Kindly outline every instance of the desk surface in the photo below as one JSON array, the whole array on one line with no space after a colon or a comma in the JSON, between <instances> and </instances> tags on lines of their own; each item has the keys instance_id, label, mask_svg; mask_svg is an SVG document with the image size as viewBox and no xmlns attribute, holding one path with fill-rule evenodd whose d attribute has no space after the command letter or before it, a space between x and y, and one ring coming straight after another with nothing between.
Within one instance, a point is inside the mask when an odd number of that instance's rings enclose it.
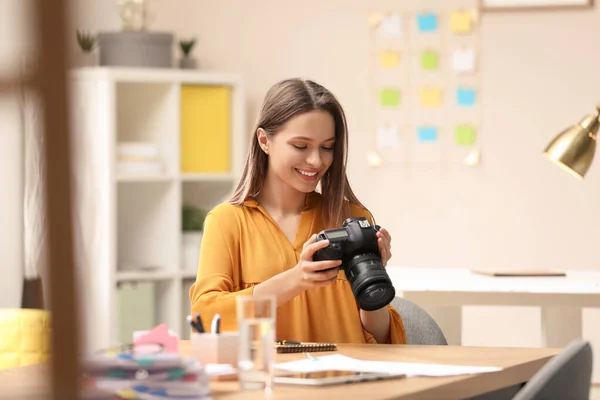
<instances>
[{"instance_id":1,"label":"desk surface","mask_svg":"<svg viewBox=\"0 0 600 400\"><path fill-rule=\"evenodd\" d=\"M412 378L384 381L359 383L352 385L351 392L348 385L344 385L320 388L305 388L294 386L276 386L269 395L262 391L243 392L239 391L237 382L215 382L211 384L213 391L212 396L215 400L260 399L283 399L302 398L306 395L314 395L319 399L345 398L394 399L440 399L469 397L527 381L553 356L558 353L560 349L534 348L493 348L438 346L370 345L339 345L339 353L352 357L370 360L457 364L466 365L501 366L506 369L498 372L442 378ZM44 394L47 390L48 369L44 364L0 372L0 384L2 395L14 400L27 399L46 400ZM277 354L277 362L289 361L303 357L303 354ZM186 354L190 350L188 342L182 341L181 351Z\"/></svg>"},{"instance_id":2,"label":"desk surface","mask_svg":"<svg viewBox=\"0 0 600 400\"><path fill-rule=\"evenodd\" d=\"M495 277L475 273L465 268L430 268L395 266L390 265L387 270L396 290L406 292L416 291L423 292L452 292L505 293L559 294L594 295L600 294L600 273L593 271L566 271L566 277Z\"/></svg>"}]
</instances>

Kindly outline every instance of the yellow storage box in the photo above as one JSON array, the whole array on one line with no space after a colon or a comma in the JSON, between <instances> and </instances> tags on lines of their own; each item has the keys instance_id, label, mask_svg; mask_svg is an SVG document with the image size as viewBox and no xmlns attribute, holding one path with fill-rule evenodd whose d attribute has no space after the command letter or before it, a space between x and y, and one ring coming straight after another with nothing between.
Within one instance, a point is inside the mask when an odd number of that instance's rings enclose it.
<instances>
[{"instance_id":1,"label":"yellow storage box","mask_svg":"<svg viewBox=\"0 0 600 400\"><path fill-rule=\"evenodd\" d=\"M50 315L48 311L35 309L0 309L0 370L5 369L29 365L48 361L50 356L51 329L50 324Z\"/></svg>"},{"instance_id":2,"label":"yellow storage box","mask_svg":"<svg viewBox=\"0 0 600 400\"><path fill-rule=\"evenodd\" d=\"M231 88L226 86L185 85L181 89L181 171L185 173L231 173Z\"/></svg>"}]
</instances>

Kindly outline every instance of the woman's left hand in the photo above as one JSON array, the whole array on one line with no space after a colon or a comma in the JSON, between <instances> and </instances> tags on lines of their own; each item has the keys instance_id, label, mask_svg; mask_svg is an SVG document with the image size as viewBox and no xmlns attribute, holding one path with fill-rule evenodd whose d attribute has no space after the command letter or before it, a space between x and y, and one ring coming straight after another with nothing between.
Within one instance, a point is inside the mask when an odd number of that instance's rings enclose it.
<instances>
[{"instance_id":1,"label":"woman's left hand","mask_svg":"<svg viewBox=\"0 0 600 400\"><path fill-rule=\"evenodd\" d=\"M376 235L378 239L378 246L381 256L383 266L386 267L386 266L392 255L391 250L391 236L389 232L385 228L381 228Z\"/></svg>"}]
</instances>

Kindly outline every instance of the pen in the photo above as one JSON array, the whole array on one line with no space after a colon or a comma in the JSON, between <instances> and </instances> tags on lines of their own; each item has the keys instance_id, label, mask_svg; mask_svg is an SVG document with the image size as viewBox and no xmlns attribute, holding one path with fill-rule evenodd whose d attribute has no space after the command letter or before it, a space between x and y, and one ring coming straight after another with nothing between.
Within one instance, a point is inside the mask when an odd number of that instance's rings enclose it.
<instances>
[{"instance_id":1,"label":"pen","mask_svg":"<svg viewBox=\"0 0 600 400\"><path fill-rule=\"evenodd\" d=\"M199 333L205 333L205 331L203 325L202 320L199 313L196 313L196 322L195 320L197 327L198 325Z\"/></svg>"},{"instance_id":2,"label":"pen","mask_svg":"<svg viewBox=\"0 0 600 400\"><path fill-rule=\"evenodd\" d=\"M187 317L187 320L191 327L198 333L203 333L203 331L192 318L191 314L190 316L189 314Z\"/></svg>"},{"instance_id":3,"label":"pen","mask_svg":"<svg viewBox=\"0 0 600 400\"><path fill-rule=\"evenodd\" d=\"M211 332L217 334L221 333L220 332L220 329L221 317L218 313L214 315L211 325Z\"/></svg>"},{"instance_id":4,"label":"pen","mask_svg":"<svg viewBox=\"0 0 600 400\"><path fill-rule=\"evenodd\" d=\"M301 345L301 342L296 341L282 340L277 340L276 342L281 345Z\"/></svg>"}]
</instances>

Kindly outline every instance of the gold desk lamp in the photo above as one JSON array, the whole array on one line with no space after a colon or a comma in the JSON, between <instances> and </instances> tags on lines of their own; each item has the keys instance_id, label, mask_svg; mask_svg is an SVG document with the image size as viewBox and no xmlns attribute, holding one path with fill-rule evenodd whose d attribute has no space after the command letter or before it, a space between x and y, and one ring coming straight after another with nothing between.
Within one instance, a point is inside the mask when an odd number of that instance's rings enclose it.
<instances>
[{"instance_id":1,"label":"gold desk lamp","mask_svg":"<svg viewBox=\"0 0 600 400\"><path fill-rule=\"evenodd\" d=\"M583 179L591 164L594 156L596 145L596 137L600 123L600 103L594 112L586 116L576 124L566 129L560 133L552 140L543 153L546 157L579 179Z\"/></svg>"}]
</instances>

